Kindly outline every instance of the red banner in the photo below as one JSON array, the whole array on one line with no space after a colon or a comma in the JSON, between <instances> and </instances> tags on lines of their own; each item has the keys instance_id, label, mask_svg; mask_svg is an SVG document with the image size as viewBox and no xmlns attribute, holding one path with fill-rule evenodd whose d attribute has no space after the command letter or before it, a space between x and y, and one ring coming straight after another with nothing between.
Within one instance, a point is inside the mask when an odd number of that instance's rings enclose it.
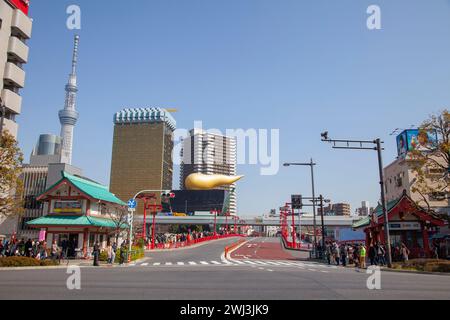
<instances>
[{"instance_id":1,"label":"red banner","mask_svg":"<svg viewBox=\"0 0 450 320\"><path fill-rule=\"evenodd\" d=\"M30 0L7 0L12 6L20 10L26 14L28 17L29 8L29 4Z\"/></svg>"}]
</instances>

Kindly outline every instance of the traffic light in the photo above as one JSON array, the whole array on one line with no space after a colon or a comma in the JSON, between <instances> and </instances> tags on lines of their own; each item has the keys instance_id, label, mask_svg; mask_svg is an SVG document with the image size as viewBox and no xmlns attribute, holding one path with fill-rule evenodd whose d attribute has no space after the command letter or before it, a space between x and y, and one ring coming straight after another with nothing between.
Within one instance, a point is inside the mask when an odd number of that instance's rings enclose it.
<instances>
[{"instance_id":1,"label":"traffic light","mask_svg":"<svg viewBox=\"0 0 450 320\"><path fill-rule=\"evenodd\" d=\"M175 193L174 193L170 191L166 191L161 193L161 198L170 199L172 199L176 197Z\"/></svg>"},{"instance_id":2,"label":"traffic light","mask_svg":"<svg viewBox=\"0 0 450 320\"><path fill-rule=\"evenodd\" d=\"M292 195L292 209L296 209L299 210L303 209L303 199L302 195Z\"/></svg>"}]
</instances>

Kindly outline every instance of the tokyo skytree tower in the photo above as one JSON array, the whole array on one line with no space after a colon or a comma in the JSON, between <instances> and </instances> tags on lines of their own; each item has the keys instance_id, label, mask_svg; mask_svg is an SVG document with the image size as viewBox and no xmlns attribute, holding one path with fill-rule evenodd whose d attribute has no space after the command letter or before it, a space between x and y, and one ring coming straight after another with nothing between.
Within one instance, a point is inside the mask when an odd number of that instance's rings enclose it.
<instances>
[{"instance_id":1,"label":"tokyo skytree tower","mask_svg":"<svg viewBox=\"0 0 450 320\"><path fill-rule=\"evenodd\" d=\"M77 85L76 66L77 68L78 53L79 37L77 34L74 39L74 44L72 64L72 71L69 77L69 80L65 88L66 94L64 109L59 112L59 117L61 125L61 135L63 143L61 154L61 162L63 163L72 164L72 159L73 137L74 128L80 115L76 110L76 95L78 91Z\"/></svg>"}]
</instances>

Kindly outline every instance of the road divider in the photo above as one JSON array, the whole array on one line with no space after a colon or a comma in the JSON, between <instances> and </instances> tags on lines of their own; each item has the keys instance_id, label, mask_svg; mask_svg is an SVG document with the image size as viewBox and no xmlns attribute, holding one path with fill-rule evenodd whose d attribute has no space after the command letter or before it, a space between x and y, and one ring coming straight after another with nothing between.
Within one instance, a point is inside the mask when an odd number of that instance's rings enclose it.
<instances>
[{"instance_id":1,"label":"road divider","mask_svg":"<svg viewBox=\"0 0 450 320\"><path fill-rule=\"evenodd\" d=\"M224 250L224 252L225 258L229 259L228 258L229 254L236 249L241 245L248 241L245 239L241 239L235 243L225 247Z\"/></svg>"}]
</instances>

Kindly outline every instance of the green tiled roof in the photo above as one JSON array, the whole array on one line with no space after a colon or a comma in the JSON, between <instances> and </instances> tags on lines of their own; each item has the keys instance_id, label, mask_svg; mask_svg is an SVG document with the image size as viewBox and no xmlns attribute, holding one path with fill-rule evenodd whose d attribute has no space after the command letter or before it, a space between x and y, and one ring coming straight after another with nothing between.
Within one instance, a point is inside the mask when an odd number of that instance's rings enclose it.
<instances>
[{"instance_id":1,"label":"green tiled roof","mask_svg":"<svg viewBox=\"0 0 450 320\"><path fill-rule=\"evenodd\" d=\"M108 187L83 178L71 175L63 171L62 174L62 179L53 186L49 188L49 190L63 181L61 180L67 179L76 187L81 191L92 198L104 201L121 205L126 205L126 203L121 200L109 191ZM47 190L44 194L48 191Z\"/></svg>"},{"instance_id":2,"label":"green tiled roof","mask_svg":"<svg viewBox=\"0 0 450 320\"><path fill-rule=\"evenodd\" d=\"M33 227L48 226L78 226L87 227L92 226L96 227L113 228L117 227L116 223L112 220L107 218L100 218L89 216L45 216L31 221L26 224ZM122 228L125 228L125 225L122 225Z\"/></svg>"},{"instance_id":3,"label":"green tiled roof","mask_svg":"<svg viewBox=\"0 0 450 320\"><path fill-rule=\"evenodd\" d=\"M371 217L366 217L362 219L353 224L353 229L356 229L370 225ZM388 212L392 210L402 198L399 199L395 200L394 200L387 203L387 210ZM383 216L383 210L381 205L378 205L374 212L378 217L379 218Z\"/></svg>"}]
</instances>

